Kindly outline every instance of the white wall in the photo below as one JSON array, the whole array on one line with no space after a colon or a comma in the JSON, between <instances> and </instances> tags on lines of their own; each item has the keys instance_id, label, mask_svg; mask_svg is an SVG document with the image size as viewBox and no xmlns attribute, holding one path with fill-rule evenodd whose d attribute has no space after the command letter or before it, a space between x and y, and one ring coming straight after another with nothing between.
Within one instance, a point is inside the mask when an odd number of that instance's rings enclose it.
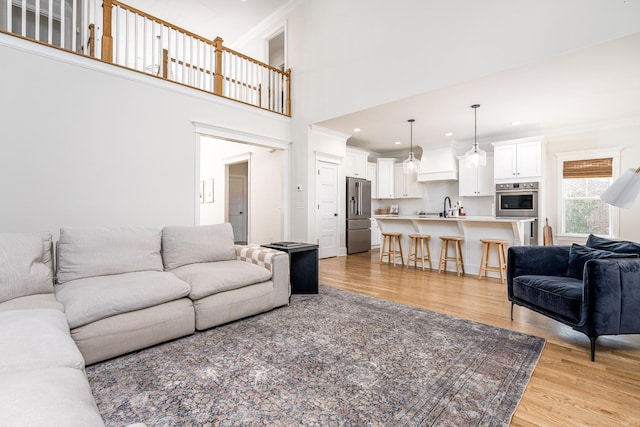
<instances>
[{"instance_id":1,"label":"white wall","mask_svg":"<svg viewBox=\"0 0 640 427\"><path fill-rule=\"evenodd\" d=\"M205 123L282 141L291 141L290 119L146 76L0 34L0 57L2 61L2 77L0 81L0 128L2 132L0 139L0 232L47 231L57 234L61 225L147 226L158 227L169 224L194 224L198 205L197 187L199 180L194 122Z\"/></svg>"},{"instance_id":2,"label":"white wall","mask_svg":"<svg viewBox=\"0 0 640 427\"><path fill-rule=\"evenodd\" d=\"M252 152L249 175L250 179L250 231L249 242L260 244L283 240L282 224L284 207L284 201L282 192L283 186L284 162L283 151L262 149L256 149Z\"/></svg>"}]
</instances>

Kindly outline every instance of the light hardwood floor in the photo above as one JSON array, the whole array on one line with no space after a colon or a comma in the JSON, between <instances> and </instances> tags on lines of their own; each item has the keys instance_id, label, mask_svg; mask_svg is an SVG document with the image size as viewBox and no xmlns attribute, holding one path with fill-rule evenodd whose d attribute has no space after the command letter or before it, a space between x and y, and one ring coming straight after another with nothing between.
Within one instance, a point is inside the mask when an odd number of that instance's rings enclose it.
<instances>
[{"instance_id":1,"label":"light hardwood floor","mask_svg":"<svg viewBox=\"0 0 640 427\"><path fill-rule=\"evenodd\" d=\"M514 307L514 320L510 321L510 304L507 298L506 285L493 278L478 280L474 274L459 278L453 273L425 272L378 263L378 250L373 252L320 260L320 283L335 287L484 323L545 338L546 344L528 387L512 420L512 426L640 426L640 335L601 337L597 340L596 361L591 363L589 355L589 341L586 336L543 316L518 306Z\"/></svg>"}]
</instances>

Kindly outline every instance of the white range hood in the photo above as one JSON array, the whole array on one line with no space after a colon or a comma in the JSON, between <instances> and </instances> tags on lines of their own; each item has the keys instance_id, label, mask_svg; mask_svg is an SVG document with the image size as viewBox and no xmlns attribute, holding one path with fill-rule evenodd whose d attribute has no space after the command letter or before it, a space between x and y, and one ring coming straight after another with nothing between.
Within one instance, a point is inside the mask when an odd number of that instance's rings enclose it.
<instances>
[{"instance_id":1,"label":"white range hood","mask_svg":"<svg viewBox=\"0 0 640 427\"><path fill-rule=\"evenodd\" d=\"M429 149L423 149L420 166L420 170L417 177L418 182L458 180L458 175L457 160L454 151L452 147Z\"/></svg>"}]
</instances>

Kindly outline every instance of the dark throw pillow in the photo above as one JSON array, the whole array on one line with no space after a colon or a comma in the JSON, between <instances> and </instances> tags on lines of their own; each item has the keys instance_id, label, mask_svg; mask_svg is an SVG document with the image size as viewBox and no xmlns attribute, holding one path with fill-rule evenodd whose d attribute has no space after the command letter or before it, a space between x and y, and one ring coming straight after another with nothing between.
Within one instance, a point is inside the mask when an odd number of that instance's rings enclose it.
<instances>
[{"instance_id":1,"label":"dark throw pillow","mask_svg":"<svg viewBox=\"0 0 640 427\"><path fill-rule=\"evenodd\" d=\"M600 237L590 234L587 240L586 245L588 247L596 249L604 250L612 252L621 253L640 254L640 244L628 241L612 240L606 238Z\"/></svg>"},{"instance_id":2,"label":"dark throw pillow","mask_svg":"<svg viewBox=\"0 0 640 427\"><path fill-rule=\"evenodd\" d=\"M615 258L638 258L638 254L632 253L619 253L606 250L597 249L573 243L570 249L568 270L567 270L566 276L582 280L583 276L583 272L584 266L587 261L592 259Z\"/></svg>"}]
</instances>

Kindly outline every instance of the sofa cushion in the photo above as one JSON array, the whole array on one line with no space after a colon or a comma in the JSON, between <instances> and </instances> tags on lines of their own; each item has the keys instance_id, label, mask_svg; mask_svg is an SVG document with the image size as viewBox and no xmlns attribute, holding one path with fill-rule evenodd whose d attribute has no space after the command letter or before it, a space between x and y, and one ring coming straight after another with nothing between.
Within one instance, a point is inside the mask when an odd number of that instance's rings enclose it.
<instances>
[{"instance_id":1,"label":"sofa cushion","mask_svg":"<svg viewBox=\"0 0 640 427\"><path fill-rule=\"evenodd\" d=\"M144 228L64 227L60 231L60 237L58 249L58 258L57 275L58 283L64 283L69 281L83 278L142 271L163 271L162 259L160 254L161 244L161 235L160 230Z\"/></svg>"},{"instance_id":2,"label":"sofa cushion","mask_svg":"<svg viewBox=\"0 0 640 427\"><path fill-rule=\"evenodd\" d=\"M53 287L51 263L52 243L52 238L50 234L24 234L0 233L0 302L6 301L20 297L37 294L52 293Z\"/></svg>"},{"instance_id":3,"label":"sofa cushion","mask_svg":"<svg viewBox=\"0 0 640 427\"><path fill-rule=\"evenodd\" d=\"M52 309L64 312L64 306L56 300L53 293L49 293L43 294L30 295L13 299L0 303L0 312L11 310L21 310L44 309Z\"/></svg>"},{"instance_id":4,"label":"sofa cushion","mask_svg":"<svg viewBox=\"0 0 640 427\"><path fill-rule=\"evenodd\" d=\"M600 237L590 234L586 242L586 246L597 249L606 250L611 252L622 253L632 253L640 255L640 244L628 241L616 240L612 240L605 238Z\"/></svg>"},{"instance_id":5,"label":"sofa cushion","mask_svg":"<svg viewBox=\"0 0 640 427\"><path fill-rule=\"evenodd\" d=\"M576 244L572 244L569 255L569 261L566 276L582 280L584 265L587 261L593 259L616 258L637 258L639 254L622 253L610 252L610 251L591 248L586 246Z\"/></svg>"},{"instance_id":6,"label":"sofa cushion","mask_svg":"<svg viewBox=\"0 0 640 427\"><path fill-rule=\"evenodd\" d=\"M188 284L170 273L162 272L148 271L146 272L135 272L116 275L94 277L74 280L55 287L56 298L63 303L69 324L72 329L95 321L120 314L153 306L188 296L191 290Z\"/></svg>"},{"instance_id":7,"label":"sofa cushion","mask_svg":"<svg viewBox=\"0 0 640 427\"><path fill-rule=\"evenodd\" d=\"M210 295L243 287L267 281L271 278L272 274L270 270L260 266L246 262L237 260L221 261L207 263L202 263L186 265L173 270L171 272L191 286L191 292L188 296L193 300L200 299Z\"/></svg>"},{"instance_id":8,"label":"sofa cushion","mask_svg":"<svg viewBox=\"0 0 640 427\"><path fill-rule=\"evenodd\" d=\"M230 260L236 259L233 230L230 223L202 226L168 226L162 229L162 255L165 268L171 270L188 264Z\"/></svg>"},{"instance_id":9,"label":"sofa cushion","mask_svg":"<svg viewBox=\"0 0 640 427\"><path fill-rule=\"evenodd\" d=\"M0 373L0 426L51 426L82 427L105 426L96 406L90 387L83 370L64 367L36 369L26 371L8 372Z\"/></svg>"},{"instance_id":10,"label":"sofa cushion","mask_svg":"<svg viewBox=\"0 0 640 427\"><path fill-rule=\"evenodd\" d=\"M513 295L518 299L525 301L534 306L543 308L547 311L576 324L580 321L581 311L581 307L583 296L583 280L567 277L528 275L524 275L513 278Z\"/></svg>"},{"instance_id":11,"label":"sofa cushion","mask_svg":"<svg viewBox=\"0 0 640 427\"><path fill-rule=\"evenodd\" d=\"M35 309L33 310L17 310L0 312L0 373L9 371L28 370L51 367L68 367L80 369L84 368L84 359L71 337L67 320L63 312L49 309Z\"/></svg>"}]
</instances>

